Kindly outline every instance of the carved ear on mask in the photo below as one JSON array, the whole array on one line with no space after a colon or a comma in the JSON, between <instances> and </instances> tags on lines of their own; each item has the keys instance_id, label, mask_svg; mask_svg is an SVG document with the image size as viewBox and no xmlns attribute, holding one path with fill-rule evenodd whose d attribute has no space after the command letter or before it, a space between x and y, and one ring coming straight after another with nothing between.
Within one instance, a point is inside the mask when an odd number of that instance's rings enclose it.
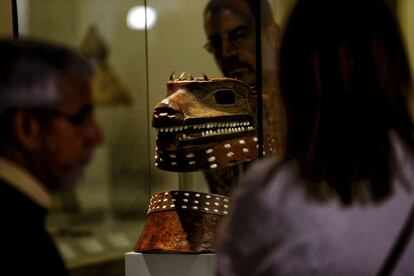
<instances>
[{"instance_id":1,"label":"carved ear on mask","mask_svg":"<svg viewBox=\"0 0 414 276\"><path fill-rule=\"evenodd\" d=\"M39 122L29 114L23 111L17 111L13 119L12 124L14 133L17 140L18 144L25 148L33 150L38 148L40 141L41 134Z\"/></svg>"}]
</instances>

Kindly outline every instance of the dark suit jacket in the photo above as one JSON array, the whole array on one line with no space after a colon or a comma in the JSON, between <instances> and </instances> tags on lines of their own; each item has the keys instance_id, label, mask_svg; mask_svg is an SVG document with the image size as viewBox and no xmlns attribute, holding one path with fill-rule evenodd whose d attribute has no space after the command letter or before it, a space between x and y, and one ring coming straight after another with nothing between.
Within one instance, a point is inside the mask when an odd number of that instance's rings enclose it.
<instances>
[{"instance_id":1,"label":"dark suit jacket","mask_svg":"<svg viewBox=\"0 0 414 276\"><path fill-rule=\"evenodd\" d=\"M53 241L45 228L45 219L47 214L47 210L33 201L13 187L1 180L0 181L0 248L2 257L0 259L0 275L31 275L54 276L69 275Z\"/></svg>"}]
</instances>

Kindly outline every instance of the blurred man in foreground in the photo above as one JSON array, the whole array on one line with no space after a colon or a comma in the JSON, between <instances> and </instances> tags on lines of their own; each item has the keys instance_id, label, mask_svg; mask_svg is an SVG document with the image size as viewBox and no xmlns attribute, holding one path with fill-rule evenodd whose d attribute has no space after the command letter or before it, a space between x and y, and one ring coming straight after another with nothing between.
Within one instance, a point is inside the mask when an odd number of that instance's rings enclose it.
<instances>
[{"instance_id":1,"label":"blurred man in foreground","mask_svg":"<svg viewBox=\"0 0 414 276\"><path fill-rule=\"evenodd\" d=\"M77 52L67 47L47 42L29 39L0 39L0 198L0 209L2 220L0 238L3 251L3 270L11 271L13 275L50 275L68 275L67 270L51 238L45 228L45 219L51 204L50 193L68 185L73 186L81 177L85 166L91 158L94 148L102 142L102 133L93 116L93 104L91 100L91 80L93 69L86 59Z\"/></svg>"}]
</instances>

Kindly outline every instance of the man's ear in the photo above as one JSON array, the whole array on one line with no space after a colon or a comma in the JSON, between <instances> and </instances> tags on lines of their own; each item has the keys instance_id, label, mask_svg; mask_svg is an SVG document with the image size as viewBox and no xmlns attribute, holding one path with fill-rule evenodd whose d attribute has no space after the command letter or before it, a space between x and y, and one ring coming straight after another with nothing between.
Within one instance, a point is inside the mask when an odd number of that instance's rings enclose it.
<instances>
[{"instance_id":1,"label":"man's ear","mask_svg":"<svg viewBox=\"0 0 414 276\"><path fill-rule=\"evenodd\" d=\"M18 111L15 115L12 122L12 126L15 133L15 136L19 144L25 148L33 150L38 148L40 144L41 135L41 131L40 126L38 121L29 114L23 111Z\"/></svg>"}]
</instances>

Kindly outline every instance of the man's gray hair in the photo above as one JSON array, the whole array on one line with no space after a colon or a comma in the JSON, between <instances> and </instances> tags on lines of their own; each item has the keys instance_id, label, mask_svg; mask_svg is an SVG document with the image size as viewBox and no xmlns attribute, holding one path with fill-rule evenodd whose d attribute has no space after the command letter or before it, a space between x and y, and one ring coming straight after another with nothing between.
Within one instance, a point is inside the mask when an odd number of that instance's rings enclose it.
<instances>
[{"instance_id":1,"label":"man's gray hair","mask_svg":"<svg viewBox=\"0 0 414 276\"><path fill-rule=\"evenodd\" d=\"M0 39L0 113L13 108L43 108L57 104L60 98L60 94L57 89L56 82L57 76L62 75L69 76L92 77L93 73L93 68L87 59L77 51L69 47L50 42L26 38L18 39Z\"/></svg>"}]
</instances>

